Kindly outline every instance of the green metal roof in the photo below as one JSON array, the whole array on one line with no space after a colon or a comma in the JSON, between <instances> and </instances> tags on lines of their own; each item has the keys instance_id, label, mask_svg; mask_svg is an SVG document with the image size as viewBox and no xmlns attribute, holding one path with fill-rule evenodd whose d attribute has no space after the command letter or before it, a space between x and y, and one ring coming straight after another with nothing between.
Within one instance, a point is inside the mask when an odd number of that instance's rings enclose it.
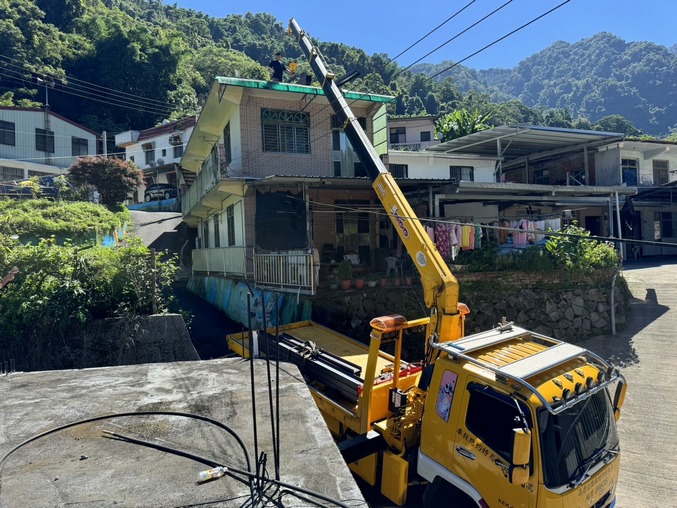
<instances>
[{"instance_id":1,"label":"green metal roof","mask_svg":"<svg viewBox=\"0 0 677 508\"><path fill-rule=\"evenodd\" d=\"M324 96L324 92L321 88L291 83L282 83L276 82L227 77L218 76L214 79L219 83L224 85L265 90L273 90L286 92L317 95ZM388 103L395 103L395 97L376 94L345 91L343 91L344 97L349 100L361 100L373 102Z\"/></svg>"}]
</instances>

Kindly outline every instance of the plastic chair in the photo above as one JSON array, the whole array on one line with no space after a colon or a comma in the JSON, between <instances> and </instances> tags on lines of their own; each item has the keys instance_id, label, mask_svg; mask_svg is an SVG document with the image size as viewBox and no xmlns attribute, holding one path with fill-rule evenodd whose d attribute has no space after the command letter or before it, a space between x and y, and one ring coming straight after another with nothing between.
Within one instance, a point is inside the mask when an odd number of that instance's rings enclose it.
<instances>
[{"instance_id":1,"label":"plastic chair","mask_svg":"<svg viewBox=\"0 0 677 508\"><path fill-rule=\"evenodd\" d=\"M387 262L387 267L386 278L389 278L392 271L394 277L397 277L399 271L399 277L403 277L402 264L400 259L394 256L390 256L385 258L386 264Z\"/></svg>"}]
</instances>

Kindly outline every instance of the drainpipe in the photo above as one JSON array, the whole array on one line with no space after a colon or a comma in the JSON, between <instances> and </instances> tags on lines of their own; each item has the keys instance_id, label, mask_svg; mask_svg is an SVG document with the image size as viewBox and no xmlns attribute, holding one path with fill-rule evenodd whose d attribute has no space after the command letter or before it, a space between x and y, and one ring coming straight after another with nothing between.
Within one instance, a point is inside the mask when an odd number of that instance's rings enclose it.
<instances>
[{"instance_id":1,"label":"drainpipe","mask_svg":"<svg viewBox=\"0 0 677 508\"><path fill-rule=\"evenodd\" d=\"M624 256L624 248L622 240L622 234L620 212L618 192L615 192L616 215L618 231L617 232L617 237L619 240L619 244L620 262L622 268Z\"/></svg>"},{"instance_id":2,"label":"drainpipe","mask_svg":"<svg viewBox=\"0 0 677 508\"><path fill-rule=\"evenodd\" d=\"M615 270L612 279L610 300L610 304L611 308L610 312L611 324L611 330L612 336L616 335L616 329L615 306L615 284L620 268L620 264Z\"/></svg>"}]
</instances>

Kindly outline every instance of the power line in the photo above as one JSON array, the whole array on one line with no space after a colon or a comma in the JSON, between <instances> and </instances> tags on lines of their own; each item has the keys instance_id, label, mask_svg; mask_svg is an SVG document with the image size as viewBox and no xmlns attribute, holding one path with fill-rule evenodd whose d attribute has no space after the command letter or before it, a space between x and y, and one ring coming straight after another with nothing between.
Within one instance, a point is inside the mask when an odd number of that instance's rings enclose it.
<instances>
[{"instance_id":1,"label":"power line","mask_svg":"<svg viewBox=\"0 0 677 508\"><path fill-rule=\"evenodd\" d=\"M389 63L391 63L414 47L432 34L444 25L450 21L469 7L477 0L472 0L467 4L459 10L449 17L443 22L412 44L404 50L394 57L391 58Z\"/></svg>"},{"instance_id":2,"label":"power line","mask_svg":"<svg viewBox=\"0 0 677 508\"><path fill-rule=\"evenodd\" d=\"M425 81L430 81L440 74L447 71L474 56L523 29L563 6L571 0L565 0L564 2L526 23L475 52L446 69L426 79ZM513 1L509 0L508 1L461 32L437 48L426 55L427 56L477 25L490 17ZM346 106L349 107L361 98L366 97L370 93L364 93L359 97L351 100ZM406 68L396 73L393 78L401 74L407 69L419 61L419 59ZM325 109L333 104L331 100L328 105L323 108L315 114L319 114ZM390 59L390 64L394 61Z\"/></svg>"},{"instance_id":3,"label":"power line","mask_svg":"<svg viewBox=\"0 0 677 508\"><path fill-rule=\"evenodd\" d=\"M431 80L443 73L453 68L483 51L514 34L546 16L570 2L570 0L566 0L537 17L515 29L501 37L486 45L480 49L460 60L452 65L429 77L426 81Z\"/></svg>"},{"instance_id":4,"label":"power line","mask_svg":"<svg viewBox=\"0 0 677 508\"><path fill-rule=\"evenodd\" d=\"M148 105L142 102L135 102L126 98L121 98L114 96L104 96L86 89L82 89L72 86L60 84L58 88L55 83L54 89L60 92L90 100L124 108L138 110L153 113L160 115L169 115L173 110L168 106L160 109L156 106ZM0 69L0 75L22 82L23 86L26 86L26 78L17 71L9 68Z\"/></svg>"},{"instance_id":5,"label":"power line","mask_svg":"<svg viewBox=\"0 0 677 508\"><path fill-rule=\"evenodd\" d=\"M0 58L14 63L6 63L8 64L26 71L32 74L44 77L49 76L53 79L61 81L61 85L65 85L64 80L74 85L78 83L83 83L83 85L77 85L83 88L97 88L101 91L111 92L115 95L127 97L130 100L135 102L150 103L156 103L157 106L166 106L166 102L154 99L142 97L139 97L138 94L133 94L110 88L73 77L69 76L65 76L61 77L54 73L41 73L36 71L32 71L25 68L26 63L21 61L4 55L0 55Z\"/></svg>"},{"instance_id":6,"label":"power line","mask_svg":"<svg viewBox=\"0 0 677 508\"><path fill-rule=\"evenodd\" d=\"M47 75L27 70L22 66L17 65L10 62L2 62L7 67L3 68L5 72L11 72L20 77L24 82L24 86L35 86L39 89L40 85L35 85L31 82L35 78L45 80L51 79L50 87L54 89L57 84L64 88L71 88L77 92L90 94L96 97L102 97L108 99L113 99L121 102L135 104L142 106L146 106L151 100L147 100L138 96L131 98L123 96L123 92L108 93L97 90L91 90L86 86L67 82L62 79L57 78L57 80L45 77ZM151 104L151 107L158 108L167 108L166 104L161 101L152 101L159 104ZM29 73L28 79L31 83L29 84L25 83L26 79L25 72Z\"/></svg>"},{"instance_id":7,"label":"power line","mask_svg":"<svg viewBox=\"0 0 677 508\"><path fill-rule=\"evenodd\" d=\"M64 88L55 89L63 93L113 106L129 109L137 111L153 113L162 116L170 114L173 111L169 108L160 110L146 105L127 102L125 102L121 99L112 97L110 98L86 95ZM0 68L0 75L17 79L17 76L12 74L8 74L11 70L6 69L2 70ZM82 92L85 93L92 93L90 92Z\"/></svg>"},{"instance_id":8,"label":"power line","mask_svg":"<svg viewBox=\"0 0 677 508\"><path fill-rule=\"evenodd\" d=\"M394 75L392 78L393 79L407 70L420 61L434 53L454 40L478 25L486 20L501 10L512 2L514 0L509 0L503 4L471 25L466 28L435 48L418 59Z\"/></svg>"}]
</instances>

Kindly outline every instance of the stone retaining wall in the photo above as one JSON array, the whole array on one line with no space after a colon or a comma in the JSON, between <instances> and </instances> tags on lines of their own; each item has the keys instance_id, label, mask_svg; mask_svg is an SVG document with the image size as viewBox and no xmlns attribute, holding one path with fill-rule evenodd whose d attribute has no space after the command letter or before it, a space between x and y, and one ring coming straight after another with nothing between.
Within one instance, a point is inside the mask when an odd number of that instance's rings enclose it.
<instances>
[{"instance_id":1,"label":"stone retaining wall","mask_svg":"<svg viewBox=\"0 0 677 508\"><path fill-rule=\"evenodd\" d=\"M504 317L527 329L570 342L611 333L611 273L602 273L576 278L562 274L533 274L499 272L459 274L460 300L469 306L471 312L466 321L466 335L490 329ZM416 282L411 286L355 289L344 291L321 291L313 300L313 320L363 342L369 341L369 320L380 315L397 313L411 319L427 316L430 312L424 307L422 287ZM617 277L615 293L615 320L617 331L625 326L629 294L624 279Z\"/></svg>"}]
</instances>

